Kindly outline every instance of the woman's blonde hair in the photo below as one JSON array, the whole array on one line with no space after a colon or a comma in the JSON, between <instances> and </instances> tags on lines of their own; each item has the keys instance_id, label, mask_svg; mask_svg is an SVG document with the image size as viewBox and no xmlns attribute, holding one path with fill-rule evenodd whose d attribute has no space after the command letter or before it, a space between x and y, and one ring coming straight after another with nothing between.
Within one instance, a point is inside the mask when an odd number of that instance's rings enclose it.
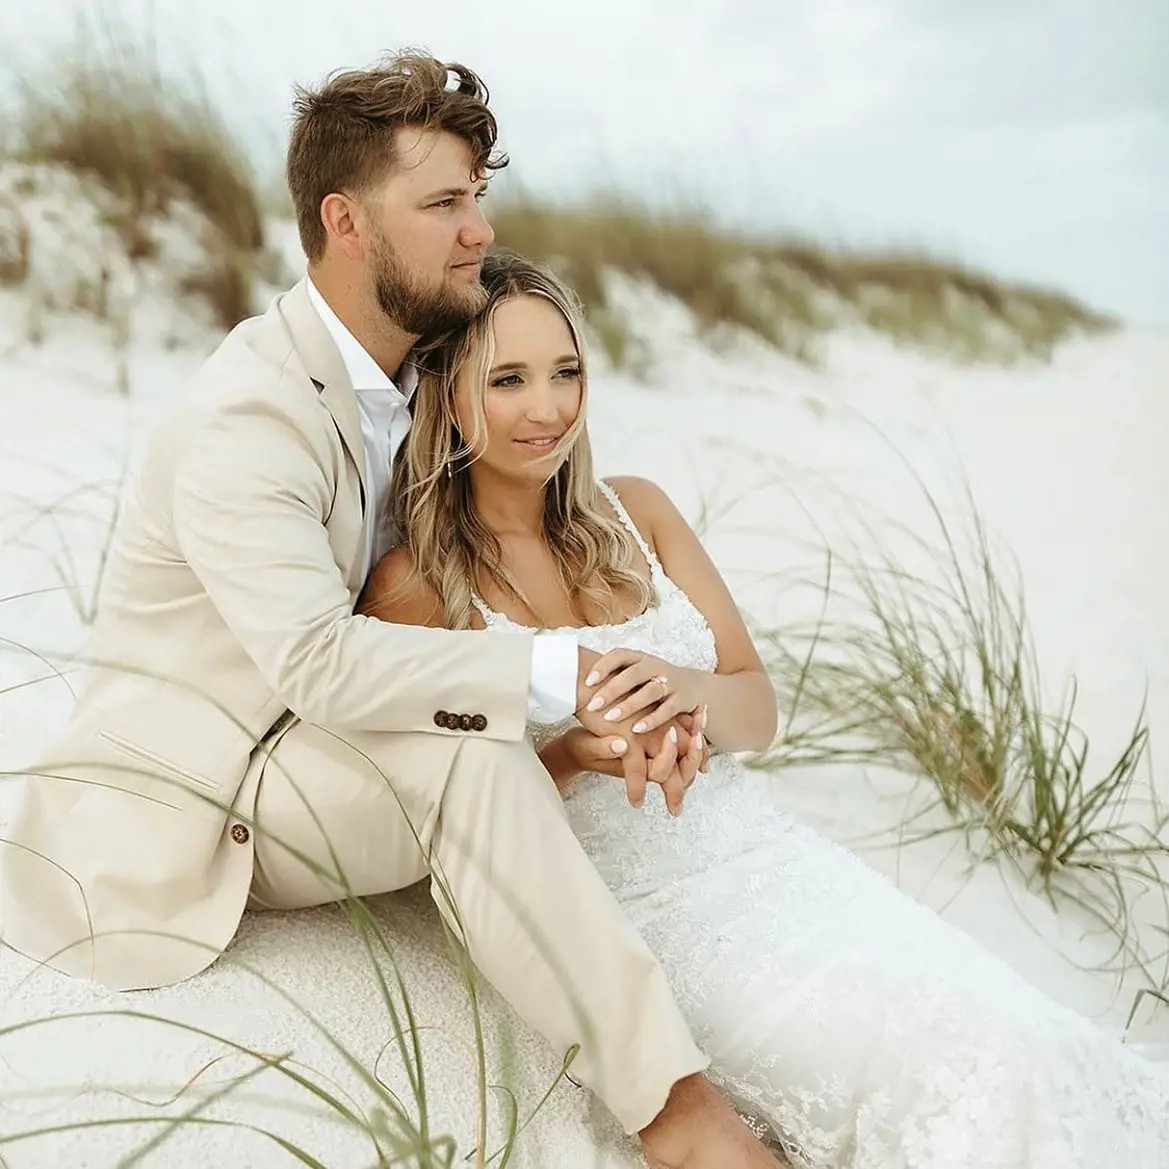
<instances>
[{"instance_id":1,"label":"woman's blonde hair","mask_svg":"<svg viewBox=\"0 0 1169 1169\"><path fill-rule=\"evenodd\" d=\"M582 392L579 414L548 458L551 478L546 482L543 534L556 562L561 582L583 624L598 624L625 619L631 604L638 612L657 600L652 585L636 571L636 543L628 531L607 512L595 477L585 418L588 382L579 301L548 269L510 253L494 253L486 258L480 275L488 303L471 322L416 350L412 356L420 377L413 401L413 426L395 466L385 517L412 554L414 570L441 599L444 626L467 629L473 610L472 594L492 582L540 616L503 562L501 545L476 512L468 467L487 443L484 403L488 372L494 361L493 316L501 304L524 295L542 296L557 306L568 324L580 363ZM456 410L456 385L467 368L473 372L471 394L472 434L461 435ZM562 464L551 470L566 450Z\"/></svg>"}]
</instances>

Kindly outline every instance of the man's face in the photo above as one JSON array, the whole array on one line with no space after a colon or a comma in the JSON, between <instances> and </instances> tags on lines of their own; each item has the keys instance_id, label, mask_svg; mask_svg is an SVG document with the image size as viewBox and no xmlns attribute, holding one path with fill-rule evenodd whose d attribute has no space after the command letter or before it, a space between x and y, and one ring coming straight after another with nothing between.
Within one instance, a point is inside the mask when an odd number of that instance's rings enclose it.
<instances>
[{"instance_id":1,"label":"man's face","mask_svg":"<svg viewBox=\"0 0 1169 1169\"><path fill-rule=\"evenodd\" d=\"M398 131L395 171L365 203L370 217L369 270L380 309L406 332L420 335L437 333L464 323L483 307L487 298L479 282L481 261L495 235L477 206L487 184L472 172L471 148L464 140L450 133L407 129Z\"/></svg>"}]
</instances>

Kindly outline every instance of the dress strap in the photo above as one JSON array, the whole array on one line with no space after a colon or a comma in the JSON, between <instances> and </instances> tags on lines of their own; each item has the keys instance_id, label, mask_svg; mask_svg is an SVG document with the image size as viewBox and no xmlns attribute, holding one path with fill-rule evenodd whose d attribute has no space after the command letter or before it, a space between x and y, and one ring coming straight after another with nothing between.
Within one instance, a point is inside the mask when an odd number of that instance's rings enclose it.
<instances>
[{"instance_id":1,"label":"dress strap","mask_svg":"<svg viewBox=\"0 0 1169 1169\"><path fill-rule=\"evenodd\" d=\"M497 615L485 603L476 593L472 592L471 597L472 603L483 619L486 626L490 627L493 623Z\"/></svg>"},{"instance_id":2,"label":"dress strap","mask_svg":"<svg viewBox=\"0 0 1169 1169\"><path fill-rule=\"evenodd\" d=\"M613 507L619 520L635 540L646 559L652 571L657 572L663 571L657 558L637 527L615 491L610 485L598 479L598 487Z\"/></svg>"}]
</instances>

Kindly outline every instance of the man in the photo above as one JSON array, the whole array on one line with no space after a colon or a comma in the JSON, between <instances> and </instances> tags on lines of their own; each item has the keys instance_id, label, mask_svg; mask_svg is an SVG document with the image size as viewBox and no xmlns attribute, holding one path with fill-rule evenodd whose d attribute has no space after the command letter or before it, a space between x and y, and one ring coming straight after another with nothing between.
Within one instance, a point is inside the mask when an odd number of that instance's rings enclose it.
<instances>
[{"instance_id":1,"label":"man","mask_svg":"<svg viewBox=\"0 0 1169 1169\"><path fill-rule=\"evenodd\" d=\"M477 267L493 237L477 206L488 174L502 164L485 89L470 69L402 55L373 70L345 73L298 97L287 170L309 277L230 334L152 436L121 516L104 583L87 686L64 738L25 780L21 808L0 856L0 930L6 943L61 970L123 989L157 986L193 976L228 946L246 903L287 909L400 888L430 875L437 905L478 966L524 1018L562 1052L579 1045L572 1074L599 1094L658 1165L727 1167L773 1164L700 1074L708 1061L692 1042L659 968L570 833L554 786L523 735L529 717L551 722L587 705L592 655L568 637L492 636L395 626L353 613L366 573L385 548L378 518L394 456L409 426L410 371L402 362L420 336L467 320L481 304ZM654 753L654 740L627 735L618 745L633 798L649 778L684 786L697 763ZM612 741L613 725L582 709L583 725Z\"/></svg>"}]
</instances>

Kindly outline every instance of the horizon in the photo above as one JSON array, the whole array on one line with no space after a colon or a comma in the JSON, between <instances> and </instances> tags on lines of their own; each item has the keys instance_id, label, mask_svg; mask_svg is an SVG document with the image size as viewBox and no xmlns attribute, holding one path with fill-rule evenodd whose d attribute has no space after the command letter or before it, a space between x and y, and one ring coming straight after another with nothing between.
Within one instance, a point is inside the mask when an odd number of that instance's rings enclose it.
<instances>
[{"instance_id":1,"label":"horizon","mask_svg":"<svg viewBox=\"0 0 1169 1169\"><path fill-rule=\"evenodd\" d=\"M488 19L468 0L398 18L370 0L353 0L326 22L290 17L271 0L244 5L208 0L192 13L174 0L111 1L96 19L74 0L44 0L35 33L13 13L0 14L0 36L44 70L72 36L122 20L150 41L167 72L195 74L247 148L262 188L278 182L292 85L317 83L331 69L369 64L386 48L416 45L475 68L488 84L513 173L497 180L498 194L520 185L537 197L557 203L610 186L658 208L690 203L709 208L722 226L861 251L908 250L976 268L1002 280L1049 288L1137 324L1169 324L1169 49L1169 9L1152 0L1088 0L1053 22L1039 0L990 0L976 12L914 0L800 0L778 12L755 0L736 0L716 12L681 11L659 0L600 0L566 37L534 0L499 0Z\"/></svg>"}]
</instances>

